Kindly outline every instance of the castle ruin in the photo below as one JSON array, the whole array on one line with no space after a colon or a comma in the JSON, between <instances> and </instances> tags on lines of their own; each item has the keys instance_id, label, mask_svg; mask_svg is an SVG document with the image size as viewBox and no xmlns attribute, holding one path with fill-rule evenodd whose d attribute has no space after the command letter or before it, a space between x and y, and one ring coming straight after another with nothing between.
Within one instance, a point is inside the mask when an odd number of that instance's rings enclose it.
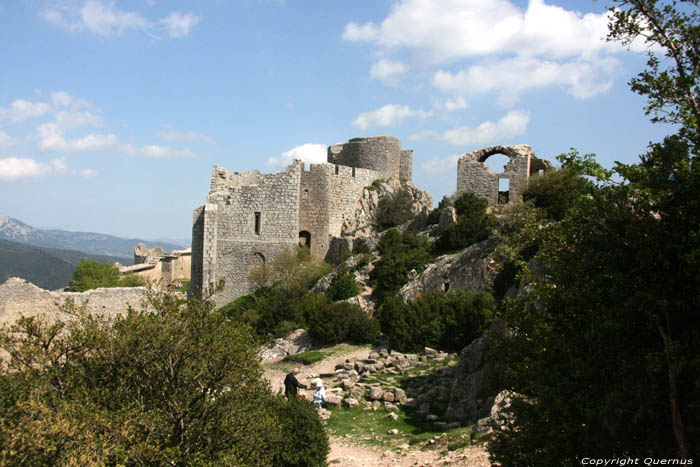
<instances>
[{"instance_id":1,"label":"castle ruin","mask_svg":"<svg viewBox=\"0 0 700 467\"><path fill-rule=\"evenodd\" d=\"M518 203L522 200L522 193L526 187L530 176L553 168L550 162L533 156L531 147L527 145L514 145L512 146L494 146L481 149L464 155L458 160L457 183L457 194L468 191L488 201L490 205ZM495 173L485 163L488 158L497 154L502 154L510 158L503 173Z\"/></svg>"},{"instance_id":2,"label":"castle ruin","mask_svg":"<svg viewBox=\"0 0 700 467\"><path fill-rule=\"evenodd\" d=\"M134 250L134 265L130 266L122 266L117 263L121 274L132 273L141 277L149 284L154 287L164 290L168 289L172 284L178 284L190 281L191 267L191 249L175 250L169 253L163 251L162 246L157 246L153 248L147 248L144 243L139 243Z\"/></svg>"},{"instance_id":3,"label":"castle ruin","mask_svg":"<svg viewBox=\"0 0 700 467\"><path fill-rule=\"evenodd\" d=\"M413 150L402 150L399 138L386 136L355 138L345 143L332 145L328 148L327 163L311 164L307 170L303 162L297 160L280 173L262 174L257 170L234 174L220 167L213 166L210 189L204 205L193 212L191 285L193 291L203 291L211 284L224 280L224 288L212 298L220 306L254 291L248 276L250 271L288 249L301 245L309 247L311 256L318 259L326 259L333 238L340 237L344 220L353 215L363 189L379 179L396 178L411 182Z\"/></svg>"}]
</instances>

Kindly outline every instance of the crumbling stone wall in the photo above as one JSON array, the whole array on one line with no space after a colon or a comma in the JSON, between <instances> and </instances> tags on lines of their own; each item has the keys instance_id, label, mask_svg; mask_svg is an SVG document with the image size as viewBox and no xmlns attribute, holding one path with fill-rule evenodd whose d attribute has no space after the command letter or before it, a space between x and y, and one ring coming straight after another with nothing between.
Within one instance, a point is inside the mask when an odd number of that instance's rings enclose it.
<instances>
[{"instance_id":1,"label":"crumbling stone wall","mask_svg":"<svg viewBox=\"0 0 700 467\"><path fill-rule=\"evenodd\" d=\"M382 136L370 138L354 138L347 143L330 146L328 150L328 163L311 164L307 171L301 161L296 161L283 172L262 175L258 170L242 173L231 173L220 167L213 167L210 189L205 205L196 209L193 216L192 265L192 291L201 292L210 284L225 280L224 290L213 297L218 305L223 305L254 290L247 276L252 268L301 243L310 243L312 257L326 259L333 239L340 236L345 221L355 214L355 209L364 189L378 179L402 177L410 181L412 166L412 151L401 150L399 138Z\"/></svg>"},{"instance_id":2,"label":"crumbling stone wall","mask_svg":"<svg viewBox=\"0 0 700 467\"><path fill-rule=\"evenodd\" d=\"M130 306L136 309L150 309L147 299L148 290L144 287L114 288L101 288L79 293L75 292L49 291L42 289L23 279L12 277L0 286L0 324L11 323L17 320L21 316L29 317L42 315L57 319L63 319L69 317L59 311L58 305L64 304L67 299L71 299L78 306L85 305L87 311L95 314L112 317L126 314Z\"/></svg>"},{"instance_id":3,"label":"crumbling stone wall","mask_svg":"<svg viewBox=\"0 0 700 467\"><path fill-rule=\"evenodd\" d=\"M132 273L142 277L151 286L165 290L174 282L178 282L189 281L191 276L191 249L175 250L169 253L164 253L162 247L158 246L148 249L144 243L139 243L134 252L134 265L119 268L122 274L128 273Z\"/></svg>"},{"instance_id":4,"label":"crumbling stone wall","mask_svg":"<svg viewBox=\"0 0 700 467\"><path fill-rule=\"evenodd\" d=\"M487 200L491 206L498 204L499 188L499 179L509 179L509 191L508 204L515 203L522 201L522 193L526 187L531 174L551 167L550 163L533 156L531 147L527 145L515 145L513 146L495 146L484 148L462 156L458 161L457 186L457 193L468 191ZM502 174L493 173L485 162L491 155L502 154L508 157L509 161Z\"/></svg>"}]
</instances>

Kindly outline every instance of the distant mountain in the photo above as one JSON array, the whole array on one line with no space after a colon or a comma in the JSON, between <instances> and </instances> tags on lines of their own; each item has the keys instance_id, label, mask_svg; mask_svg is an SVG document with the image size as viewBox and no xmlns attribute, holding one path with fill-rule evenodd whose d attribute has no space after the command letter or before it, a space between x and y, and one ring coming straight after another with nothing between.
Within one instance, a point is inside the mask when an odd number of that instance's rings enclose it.
<instances>
[{"instance_id":1,"label":"distant mountain","mask_svg":"<svg viewBox=\"0 0 700 467\"><path fill-rule=\"evenodd\" d=\"M109 264L117 261L125 265L133 264L133 258L109 256L93 255L74 250L66 250L34 246L0 239L0 284L10 277L19 277L29 281L42 288L52 290L66 287L72 279L75 268L81 259L95 259L100 262Z\"/></svg>"},{"instance_id":2,"label":"distant mountain","mask_svg":"<svg viewBox=\"0 0 700 467\"><path fill-rule=\"evenodd\" d=\"M148 247L155 247L156 243L138 239L126 239L105 234L86 232L74 232L59 230L37 229L18 220L0 215L0 239L32 245L53 248L76 250L93 255L113 256L123 258L133 258L134 248L141 242L146 243ZM157 245L163 246L164 252L184 248L190 245L185 245L158 241Z\"/></svg>"}]
</instances>

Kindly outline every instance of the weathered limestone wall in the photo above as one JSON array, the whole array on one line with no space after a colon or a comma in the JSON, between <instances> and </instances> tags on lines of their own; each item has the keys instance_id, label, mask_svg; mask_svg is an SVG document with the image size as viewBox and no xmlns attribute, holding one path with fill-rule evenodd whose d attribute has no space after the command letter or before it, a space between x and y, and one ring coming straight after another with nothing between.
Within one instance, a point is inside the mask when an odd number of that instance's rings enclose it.
<instances>
[{"instance_id":1,"label":"weathered limestone wall","mask_svg":"<svg viewBox=\"0 0 700 467\"><path fill-rule=\"evenodd\" d=\"M330 164L311 164L308 171L303 171L301 176L299 220L299 230L309 232L311 236L311 255L315 258L324 259L329 246L329 232L331 205L331 181L334 176L335 166Z\"/></svg>"},{"instance_id":2,"label":"weathered limestone wall","mask_svg":"<svg viewBox=\"0 0 700 467\"><path fill-rule=\"evenodd\" d=\"M513 146L495 146L482 149L467 154L461 157L458 162L457 185L457 194L467 190L487 200L491 206L498 204L499 179L509 179L509 204L520 202L522 198L522 192L527 185L530 173L530 166L532 155L532 148L527 145L517 145ZM502 174L495 174L485 163L487 158L496 154L502 154L510 158Z\"/></svg>"},{"instance_id":3,"label":"weathered limestone wall","mask_svg":"<svg viewBox=\"0 0 700 467\"><path fill-rule=\"evenodd\" d=\"M211 188L204 211L204 228L202 281L204 285L224 279L224 289L213 298L219 306L253 291L252 286L248 279L249 270L288 248L294 248L298 242L299 224L298 218L300 181L303 165L297 161L282 172L270 174L261 174L256 171L240 174L231 174L222 168L214 167Z\"/></svg>"},{"instance_id":4,"label":"weathered limestone wall","mask_svg":"<svg viewBox=\"0 0 700 467\"><path fill-rule=\"evenodd\" d=\"M383 178L383 174L377 171L352 167L338 166L338 173L331 178L330 209L330 216L329 232L331 236L340 237L344 220L348 217L354 215L357 204L362 195L364 188L372 184L374 180Z\"/></svg>"},{"instance_id":5,"label":"weathered limestone wall","mask_svg":"<svg viewBox=\"0 0 700 467\"><path fill-rule=\"evenodd\" d=\"M369 169L381 173L379 178L400 177L401 171L402 153L399 139L391 136L379 136L367 138L354 138L345 143L333 145L328 148L328 163L352 167Z\"/></svg>"},{"instance_id":6,"label":"weathered limestone wall","mask_svg":"<svg viewBox=\"0 0 700 467\"><path fill-rule=\"evenodd\" d=\"M401 150L400 169L400 179L404 180L408 182L412 182L413 153L413 150Z\"/></svg>"},{"instance_id":7,"label":"weathered limestone wall","mask_svg":"<svg viewBox=\"0 0 700 467\"><path fill-rule=\"evenodd\" d=\"M144 243L140 243L135 250L135 265L124 267L120 267L121 274L131 273L135 274L143 278L150 286L165 290L174 282L189 281L191 276L191 249L177 250L167 253L163 253L162 247L158 247L147 249Z\"/></svg>"},{"instance_id":8,"label":"weathered limestone wall","mask_svg":"<svg viewBox=\"0 0 700 467\"><path fill-rule=\"evenodd\" d=\"M126 314L129 306L136 309L149 309L146 299L148 291L146 287L120 288L101 288L80 293L74 292L48 291L40 288L29 282L19 278L10 278L0 286L0 324L13 322L22 315L27 317L43 315L58 319L63 319L69 317L58 310L58 305L62 305L68 299L72 299L77 306L85 305L88 312L111 317Z\"/></svg>"}]
</instances>

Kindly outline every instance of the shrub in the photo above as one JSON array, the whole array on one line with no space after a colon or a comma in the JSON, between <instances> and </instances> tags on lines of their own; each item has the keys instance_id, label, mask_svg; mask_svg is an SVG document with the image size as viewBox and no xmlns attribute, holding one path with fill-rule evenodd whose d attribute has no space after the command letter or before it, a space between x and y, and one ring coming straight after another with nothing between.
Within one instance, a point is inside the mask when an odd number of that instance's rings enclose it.
<instances>
[{"instance_id":1,"label":"shrub","mask_svg":"<svg viewBox=\"0 0 700 467\"><path fill-rule=\"evenodd\" d=\"M75 269L70 287L73 291L80 292L96 288L127 287L146 286L146 281L141 277L131 273L122 276L116 266L112 264L105 264L93 259L89 260L82 259Z\"/></svg>"},{"instance_id":2,"label":"shrub","mask_svg":"<svg viewBox=\"0 0 700 467\"><path fill-rule=\"evenodd\" d=\"M442 232L435 244L435 248L438 253L444 253L465 248L473 244L487 239L495 226L495 219L487 213L488 202L469 192L464 192L456 199L454 204L457 215L457 223L449 226Z\"/></svg>"},{"instance_id":3,"label":"shrub","mask_svg":"<svg viewBox=\"0 0 700 467\"><path fill-rule=\"evenodd\" d=\"M427 239L409 231L403 234L393 230L385 233L380 240L377 247L381 257L375 264L374 268L370 274L370 281L375 287L372 296L381 303L387 296L395 295L405 282L407 273L413 269L420 271L431 260L430 247Z\"/></svg>"},{"instance_id":4,"label":"shrub","mask_svg":"<svg viewBox=\"0 0 700 467\"><path fill-rule=\"evenodd\" d=\"M130 310L128 314L111 320L91 315L67 304L65 311L76 317L66 323L49 323L38 318L22 318L12 326L0 329L0 345L10 356L0 376L0 406L3 410L0 426L0 465L324 465L327 441L313 412L294 407L295 415L270 393L255 353L256 348L248 328L212 312L212 303L164 296L152 299L153 311ZM281 464L278 459L290 460Z\"/></svg>"},{"instance_id":5,"label":"shrub","mask_svg":"<svg viewBox=\"0 0 700 467\"><path fill-rule=\"evenodd\" d=\"M541 175L530 178L527 187L523 193L523 201L532 200L536 207L542 209L547 217L556 220L561 220L577 198L582 195L590 192L591 182L582 177L572 170L562 169L548 171Z\"/></svg>"},{"instance_id":6,"label":"shrub","mask_svg":"<svg viewBox=\"0 0 700 467\"><path fill-rule=\"evenodd\" d=\"M348 272L345 267L341 267L331 283L329 288L325 293L334 301L338 301L350 298L359 294L359 290L352 274Z\"/></svg>"},{"instance_id":7,"label":"shrub","mask_svg":"<svg viewBox=\"0 0 700 467\"><path fill-rule=\"evenodd\" d=\"M353 253L356 254L369 254L371 253L371 249L368 244L365 238L359 238L354 242L353 249Z\"/></svg>"},{"instance_id":8,"label":"shrub","mask_svg":"<svg viewBox=\"0 0 700 467\"><path fill-rule=\"evenodd\" d=\"M442 200L438 204L438 205L435 209L431 210L425 222L429 225L433 225L438 224L442 212L445 208L453 205L453 201L449 198L447 196L443 196Z\"/></svg>"},{"instance_id":9,"label":"shrub","mask_svg":"<svg viewBox=\"0 0 700 467\"><path fill-rule=\"evenodd\" d=\"M414 215L412 210L413 204L413 196L409 187L403 187L395 193L381 198L378 203L375 219L378 230L383 230L400 225L412 219Z\"/></svg>"},{"instance_id":10,"label":"shrub","mask_svg":"<svg viewBox=\"0 0 700 467\"><path fill-rule=\"evenodd\" d=\"M333 345L345 342L351 342L357 344L371 343L377 339L379 334L379 325L369 323L372 319L356 305L345 302L339 302L323 308L314 310L309 317L309 333L316 343L327 345Z\"/></svg>"},{"instance_id":11,"label":"shrub","mask_svg":"<svg viewBox=\"0 0 700 467\"><path fill-rule=\"evenodd\" d=\"M452 352L459 352L474 339L482 334L495 311L496 303L493 297L485 292L451 293L434 292L426 294L407 304L396 297L390 297L380 306L378 313L383 332L388 337L391 348L404 352L414 352L422 350L426 346L433 347Z\"/></svg>"}]
</instances>

